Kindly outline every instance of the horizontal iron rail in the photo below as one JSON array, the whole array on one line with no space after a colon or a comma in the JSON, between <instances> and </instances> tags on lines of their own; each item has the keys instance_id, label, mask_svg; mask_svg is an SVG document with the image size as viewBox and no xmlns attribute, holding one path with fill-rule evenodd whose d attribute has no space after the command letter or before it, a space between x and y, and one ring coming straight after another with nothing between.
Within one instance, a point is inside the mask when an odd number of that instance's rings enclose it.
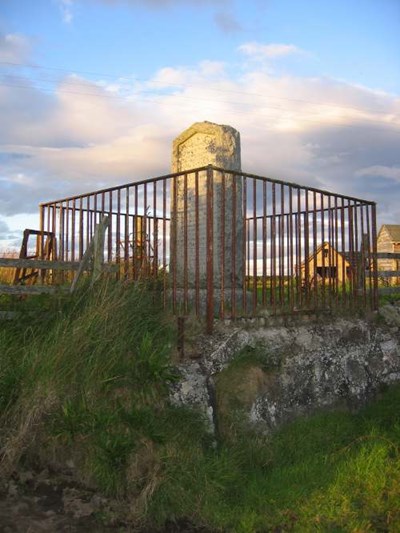
<instances>
[{"instance_id":1,"label":"horizontal iron rail","mask_svg":"<svg viewBox=\"0 0 400 533\"><path fill-rule=\"evenodd\" d=\"M310 192L320 193L351 201L359 202L364 205L376 205L376 202L366 200L355 197L344 195L291 182L244 172L237 172L210 165L170 174L168 174L144 180L127 183L118 186L106 188L60 199L39 204L42 207L47 207L56 204L75 200L98 194L107 193L125 189L131 187L136 187L168 179L204 171L210 168L215 171L247 178L250 178L295 188L301 190L306 190Z\"/></svg>"},{"instance_id":2,"label":"horizontal iron rail","mask_svg":"<svg viewBox=\"0 0 400 533\"><path fill-rule=\"evenodd\" d=\"M212 166L213 170L226 173L224 174L239 175L242 177L250 178L262 181L266 181L280 185L290 187L301 190L306 190L310 192L320 193L351 201L359 202L364 205L376 205L376 202L370 201L356 197L348 196L330 191L329 191L295 183L263 176L261 176L244 172L237 172L223 169L223 168ZM193 172L192 170L187 172Z\"/></svg>"},{"instance_id":3,"label":"horizontal iron rail","mask_svg":"<svg viewBox=\"0 0 400 533\"><path fill-rule=\"evenodd\" d=\"M107 213L107 215L126 216L133 218L138 217L143 217L149 218L153 220L164 221L162 220L169 221L170 219L169 217L165 217L155 216L143 214L137 214L114 211L110 211L107 209L103 210L101 209L95 209L87 208L83 207L78 209L71 206L59 206L67 211L74 212L79 211L79 212L95 214L100 214ZM56 200L52 205L60 203L60 204L64 201L60 201ZM95 191L87 196L99 194ZM41 233L40 230L37 230L39 235ZM48 207L47 203L44 207Z\"/></svg>"},{"instance_id":4,"label":"horizontal iron rail","mask_svg":"<svg viewBox=\"0 0 400 533\"><path fill-rule=\"evenodd\" d=\"M131 182L116 186L92 191L78 195L59 199L52 201L39 204L40 207L45 207L54 205L55 203L59 203L76 200L76 199L85 198L92 195L112 192L125 189L131 187L135 187L145 185L147 184L165 180L171 178L182 176L186 174L198 172L207 170L208 166L204 166L198 168L189 170L184 172L179 172L155 177L144 180Z\"/></svg>"},{"instance_id":5,"label":"horizontal iron rail","mask_svg":"<svg viewBox=\"0 0 400 533\"><path fill-rule=\"evenodd\" d=\"M300 211L296 211L290 214L288 212L265 215L259 215L255 217L246 217L246 222L257 220L271 219L274 218L277 220L281 217L296 216L307 215L307 211L302 210ZM314 209L314 213L331 213L335 212L336 208L335 207L327 208L329 207L323 209L319 208ZM367 202L361 203L355 203L350 206L352 208L360 207L364 206ZM332 196L338 196L332 193L328 193ZM345 209L349 207L349 206L346 206ZM346 199L352 199L347 197ZM341 207L337 209L342 209Z\"/></svg>"}]
</instances>

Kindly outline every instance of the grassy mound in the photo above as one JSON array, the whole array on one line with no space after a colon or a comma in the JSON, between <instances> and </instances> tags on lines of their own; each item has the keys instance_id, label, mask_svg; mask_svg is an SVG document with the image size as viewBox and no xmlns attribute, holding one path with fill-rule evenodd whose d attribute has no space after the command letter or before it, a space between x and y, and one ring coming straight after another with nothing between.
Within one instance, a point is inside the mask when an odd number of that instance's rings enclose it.
<instances>
[{"instance_id":1,"label":"grassy mound","mask_svg":"<svg viewBox=\"0 0 400 533\"><path fill-rule=\"evenodd\" d=\"M20 465L35 462L71 468L81 482L125 502L126 520L139 529L161 530L166 522L190 522L214 531L247 533L273 531L400 531L400 387L390 388L357 415L342 412L322 414L294 422L270 437L255 434L247 427L241 425L216 447L207 433L202 418L196 412L171 407L168 403L168 385L177 378L172 362L176 334L173 323L153 301L154 294L145 287L105 284L92 291L83 291L74 299L43 301L40 308L46 310L32 319L32 304L25 320L0 322L0 418L1 476L7 476ZM242 394L241 402L251 401L239 382L232 385ZM227 393L221 401L225 407L234 403L235 397ZM248 374L255 383L253 359L248 362Z\"/></svg>"}]
</instances>

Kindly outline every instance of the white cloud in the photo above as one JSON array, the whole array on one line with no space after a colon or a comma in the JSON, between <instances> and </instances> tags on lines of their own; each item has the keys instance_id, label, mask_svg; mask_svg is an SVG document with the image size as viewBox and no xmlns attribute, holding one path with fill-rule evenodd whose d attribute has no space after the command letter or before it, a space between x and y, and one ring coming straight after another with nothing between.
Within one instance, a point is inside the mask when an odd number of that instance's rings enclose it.
<instances>
[{"instance_id":1,"label":"white cloud","mask_svg":"<svg viewBox=\"0 0 400 533\"><path fill-rule=\"evenodd\" d=\"M4 62L17 63L23 62L28 59L31 51L31 43L29 39L22 35L9 33L11 34L0 34L0 61Z\"/></svg>"},{"instance_id":2,"label":"white cloud","mask_svg":"<svg viewBox=\"0 0 400 533\"><path fill-rule=\"evenodd\" d=\"M239 52L241 52L249 57L257 60L270 59L296 54L305 53L301 49L291 44L278 44L280 43L263 44L255 42L249 42L243 44L238 47Z\"/></svg>"},{"instance_id":3,"label":"white cloud","mask_svg":"<svg viewBox=\"0 0 400 533\"><path fill-rule=\"evenodd\" d=\"M369 167L360 169L356 171L355 175L359 177L382 177L394 180L400 181L400 167L396 167L392 166L390 167L382 165L375 165Z\"/></svg>"},{"instance_id":4,"label":"white cloud","mask_svg":"<svg viewBox=\"0 0 400 533\"><path fill-rule=\"evenodd\" d=\"M61 12L63 21L67 24L71 24L73 20L73 15L74 17L73 10L74 0L58 0L59 7Z\"/></svg>"},{"instance_id":5,"label":"white cloud","mask_svg":"<svg viewBox=\"0 0 400 533\"><path fill-rule=\"evenodd\" d=\"M398 147L400 128L399 117L399 100L390 95L325 78L302 78L267 74L256 66L242 70L220 62L204 61L190 68L167 67L159 70L146 83L132 84L118 80L100 84L77 76L66 76L53 94L47 94L34 87L22 90L10 87L0 87L0 111L2 118L0 137L0 212L9 215L20 212L35 212L39 202L168 173L170 168L171 147L173 139L193 122L207 120L231 125L241 132L243 170L378 201L386 211L397 212L396 192L392 186L372 189L357 176L374 175L399 180L400 158Z\"/></svg>"}]
</instances>

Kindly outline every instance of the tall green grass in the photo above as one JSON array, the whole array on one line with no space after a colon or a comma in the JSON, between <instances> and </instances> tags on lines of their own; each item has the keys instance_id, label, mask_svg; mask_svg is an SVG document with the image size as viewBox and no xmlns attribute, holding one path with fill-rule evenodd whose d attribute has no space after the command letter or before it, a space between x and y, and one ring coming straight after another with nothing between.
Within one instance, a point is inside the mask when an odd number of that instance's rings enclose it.
<instances>
[{"instance_id":1,"label":"tall green grass","mask_svg":"<svg viewBox=\"0 0 400 533\"><path fill-rule=\"evenodd\" d=\"M60 303L57 310L47 311L44 318L0 324L1 361L0 366L0 407L6 453L2 463L3 469L10 471L36 438L40 447L42 439L69 443L84 440L87 463L95 465L93 476L105 490L116 491L123 484L117 475L129 454L134 450L143 426L145 434L153 435L151 416L155 416L156 409L163 406L168 384L174 377L170 360L172 328L161 311L154 303L151 293L139 285L128 287L99 285L95 291L83 291L77 298Z\"/></svg>"},{"instance_id":2,"label":"tall green grass","mask_svg":"<svg viewBox=\"0 0 400 533\"><path fill-rule=\"evenodd\" d=\"M0 446L2 450L1 475L8 475L22 463L35 462L70 465L77 479L123 501L126 519L138 530L161 531L165 523L187 521L219 532L258 533L273 531L349 531L400 531L400 386L392 387L356 415L345 412L322 413L290 424L271 436L258 434L240 423L230 438L214 444L200 415L192 410L171 407L168 402L168 385L177 378L173 363L176 334L173 321L157 305L156 294L145 286L101 284L91 291L84 289L73 299L42 301L44 314L28 321L0 322ZM250 361L257 363L256 353Z\"/></svg>"}]
</instances>

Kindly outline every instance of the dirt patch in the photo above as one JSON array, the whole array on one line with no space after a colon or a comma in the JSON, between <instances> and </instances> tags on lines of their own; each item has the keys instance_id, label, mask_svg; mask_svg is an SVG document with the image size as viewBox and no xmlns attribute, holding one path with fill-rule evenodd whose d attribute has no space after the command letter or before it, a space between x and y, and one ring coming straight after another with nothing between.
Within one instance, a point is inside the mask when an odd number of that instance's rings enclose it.
<instances>
[{"instance_id":1,"label":"dirt patch","mask_svg":"<svg viewBox=\"0 0 400 533\"><path fill-rule=\"evenodd\" d=\"M76 486L70 476L53 474L46 470L37 473L29 470L22 472L14 473L8 481L2 484L0 494L0 533L7 533L71 532L106 531L118 528L119 531L130 531L122 523L112 522L112 506L108 499L103 498L94 492ZM105 526L104 519L108 512L110 523Z\"/></svg>"},{"instance_id":2,"label":"dirt patch","mask_svg":"<svg viewBox=\"0 0 400 533\"><path fill-rule=\"evenodd\" d=\"M134 528L123 519L124 511L127 507L126 502L109 499L98 493L76 484L71 475L51 472L46 469L39 472L28 470L15 472L9 480L0 484L0 533L104 533L110 532L127 533L213 533L209 529L195 526L189 521L168 522L162 529L146 528L140 529Z\"/></svg>"}]
</instances>

